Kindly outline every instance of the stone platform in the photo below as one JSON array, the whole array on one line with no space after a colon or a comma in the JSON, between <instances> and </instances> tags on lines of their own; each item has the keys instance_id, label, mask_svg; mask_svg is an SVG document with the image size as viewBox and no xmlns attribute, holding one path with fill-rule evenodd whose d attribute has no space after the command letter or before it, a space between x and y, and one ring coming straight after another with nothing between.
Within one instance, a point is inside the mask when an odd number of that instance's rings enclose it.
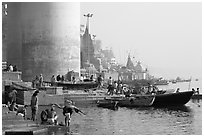
<instances>
[{"instance_id":1,"label":"stone platform","mask_svg":"<svg viewBox=\"0 0 204 137\"><path fill-rule=\"evenodd\" d=\"M48 129L39 125L39 124L34 122L30 120L24 120L22 116L18 115L17 116L15 112L9 112L8 108L6 107L2 107L2 135L44 135L42 134L46 135L48 131Z\"/></svg>"}]
</instances>

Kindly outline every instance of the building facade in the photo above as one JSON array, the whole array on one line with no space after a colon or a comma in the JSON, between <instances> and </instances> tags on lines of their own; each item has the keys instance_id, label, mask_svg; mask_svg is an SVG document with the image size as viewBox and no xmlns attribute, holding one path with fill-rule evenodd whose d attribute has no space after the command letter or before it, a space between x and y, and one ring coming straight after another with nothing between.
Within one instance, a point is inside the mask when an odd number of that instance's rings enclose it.
<instances>
[{"instance_id":1,"label":"building facade","mask_svg":"<svg viewBox=\"0 0 204 137\"><path fill-rule=\"evenodd\" d=\"M128 55L128 58L127 63L125 67L121 67L121 69L119 71L119 76L121 79L122 80L128 81L135 80L140 80L147 79L145 80L149 79L149 77L148 70L142 67L141 63L139 60L135 66L134 65L131 59L130 55Z\"/></svg>"}]
</instances>

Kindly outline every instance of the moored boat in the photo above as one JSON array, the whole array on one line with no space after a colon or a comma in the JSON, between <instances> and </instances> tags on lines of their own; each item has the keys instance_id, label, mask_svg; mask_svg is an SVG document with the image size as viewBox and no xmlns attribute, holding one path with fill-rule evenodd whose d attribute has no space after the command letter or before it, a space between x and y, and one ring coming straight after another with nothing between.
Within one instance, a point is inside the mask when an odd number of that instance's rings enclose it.
<instances>
[{"instance_id":1,"label":"moored boat","mask_svg":"<svg viewBox=\"0 0 204 137\"><path fill-rule=\"evenodd\" d=\"M169 106L184 105L190 100L194 92L192 91L186 91L184 92L173 93L165 94L160 94L155 96L155 99L152 105L155 106Z\"/></svg>"},{"instance_id":2,"label":"moored boat","mask_svg":"<svg viewBox=\"0 0 204 137\"><path fill-rule=\"evenodd\" d=\"M96 82L81 82L77 83L67 82L57 82L55 83L57 87L63 87L64 90L79 90L92 89L96 89L98 85ZM51 84L51 82L44 81L44 83Z\"/></svg>"},{"instance_id":3,"label":"moored boat","mask_svg":"<svg viewBox=\"0 0 204 137\"><path fill-rule=\"evenodd\" d=\"M153 95L139 95L137 96L127 97L123 99L118 102L118 106L123 107L138 107L142 106L147 107L152 105L155 99L155 96Z\"/></svg>"},{"instance_id":4,"label":"moored boat","mask_svg":"<svg viewBox=\"0 0 204 137\"><path fill-rule=\"evenodd\" d=\"M155 81L154 85L168 85L170 83L166 80L157 80L159 81Z\"/></svg>"},{"instance_id":5,"label":"moored boat","mask_svg":"<svg viewBox=\"0 0 204 137\"><path fill-rule=\"evenodd\" d=\"M178 81L174 80L173 79L172 84L176 84L177 82Z\"/></svg>"},{"instance_id":6,"label":"moored boat","mask_svg":"<svg viewBox=\"0 0 204 137\"><path fill-rule=\"evenodd\" d=\"M194 95L190 98L195 99L202 99L202 94L192 94Z\"/></svg>"},{"instance_id":7,"label":"moored boat","mask_svg":"<svg viewBox=\"0 0 204 137\"><path fill-rule=\"evenodd\" d=\"M126 97L108 97L103 100L98 101L97 103L99 107L114 108L115 106L124 107L132 107L151 106L153 104L155 97L156 96L150 95L136 95L138 96Z\"/></svg>"},{"instance_id":8,"label":"moored boat","mask_svg":"<svg viewBox=\"0 0 204 137\"><path fill-rule=\"evenodd\" d=\"M111 109L115 110L118 109L118 101L117 101L106 99L102 100L98 100L97 102L97 106L100 107Z\"/></svg>"}]
</instances>

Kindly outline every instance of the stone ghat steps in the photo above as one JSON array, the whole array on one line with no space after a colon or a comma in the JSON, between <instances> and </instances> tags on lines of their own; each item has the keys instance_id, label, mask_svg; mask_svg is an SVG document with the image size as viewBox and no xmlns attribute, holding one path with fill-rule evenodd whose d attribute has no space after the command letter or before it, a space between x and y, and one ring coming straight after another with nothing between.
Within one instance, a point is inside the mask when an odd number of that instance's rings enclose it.
<instances>
[{"instance_id":1,"label":"stone ghat steps","mask_svg":"<svg viewBox=\"0 0 204 137\"><path fill-rule=\"evenodd\" d=\"M16 88L25 89L35 89L33 88L32 87L32 82L27 82L19 81L15 81L17 82L12 82L12 83Z\"/></svg>"},{"instance_id":2,"label":"stone ghat steps","mask_svg":"<svg viewBox=\"0 0 204 137\"><path fill-rule=\"evenodd\" d=\"M17 116L15 112L10 112L7 107L2 107L2 134L5 135L31 135L46 134L48 129L44 127L40 126L36 123L30 120L24 120L22 116L18 115Z\"/></svg>"}]
</instances>

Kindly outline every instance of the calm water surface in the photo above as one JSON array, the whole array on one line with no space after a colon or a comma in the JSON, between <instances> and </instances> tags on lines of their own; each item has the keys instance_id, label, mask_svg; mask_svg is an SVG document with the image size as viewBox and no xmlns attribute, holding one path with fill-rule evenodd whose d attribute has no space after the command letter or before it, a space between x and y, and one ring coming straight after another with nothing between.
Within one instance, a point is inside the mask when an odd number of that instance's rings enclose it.
<instances>
[{"instance_id":1,"label":"calm water surface","mask_svg":"<svg viewBox=\"0 0 204 137\"><path fill-rule=\"evenodd\" d=\"M71 127L70 129L73 134L86 135L202 135L202 102L197 100L190 100L185 106L179 107L157 108L153 107L129 108L120 108L117 110L112 110L98 107L94 105L86 106L80 105L79 108L86 113L86 116L80 115L76 113L73 114L71 123ZM65 135L65 129L61 128L56 128L54 129L50 129L47 134L52 134ZM62 110L56 109L59 116L59 122L64 122L64 118L62 114ZM41 106L39 112L40 112L47 107L42 107Z\"/></svg>"}]
</instances>

